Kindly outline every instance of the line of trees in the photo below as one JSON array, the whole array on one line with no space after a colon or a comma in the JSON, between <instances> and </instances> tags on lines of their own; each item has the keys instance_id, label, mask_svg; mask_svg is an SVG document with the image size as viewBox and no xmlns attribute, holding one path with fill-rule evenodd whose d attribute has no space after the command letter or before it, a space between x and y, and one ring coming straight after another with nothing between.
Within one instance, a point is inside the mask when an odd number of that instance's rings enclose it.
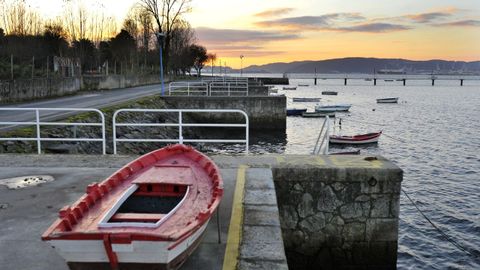
<instances>
[{"instance_id":1,"label":"line of trees","mask_svg":"<svg viewBox=\"0 0 480 270\"><path fill-rule=\"evenodd\" d=\"M65 1L63 16L55 19L45 20L23 0L0 0L0 79L6 79L41 76L66 75L58 66L67 64L79 70L72 75L80 75L77 73L110 74L139 74L158 73L159 63L159 49L163 49L165 72L176 75L189 73L192 68L196 68L198 75L206 62L213 59L216 55L208 54L205 48L197 43L194 31L188 22L181 16L190 10L190 0L140 0L129 12L122 25L118 27L114 19L105 15L104 8L100 5L95 13L88 13L81 0Z\"/></svg>"}]
</instances>

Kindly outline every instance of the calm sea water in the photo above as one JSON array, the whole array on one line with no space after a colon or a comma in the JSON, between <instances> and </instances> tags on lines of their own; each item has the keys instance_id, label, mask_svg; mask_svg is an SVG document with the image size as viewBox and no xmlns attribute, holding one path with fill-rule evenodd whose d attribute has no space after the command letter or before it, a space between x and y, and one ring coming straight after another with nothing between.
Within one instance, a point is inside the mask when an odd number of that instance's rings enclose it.
<instances>
[{"instance_id":1,"label":"calm sea water","mask_svg":"<svg viewBox=\"0 0 480 270\"><path fill-rule=\"evenodd\" d=\"M433 88L430 81L407 81L407 86L402 86L401 82L378 81L377 86L372 86L372 82L360 80L350 80L348 86L343 86L343 80L319 80L319 85L313 86L313 80L290 80L290 85L309 84L309 87L298 87L296 91L278 91L288 96L288 107L304 107L313 111L315 103L293 103L291 97L322 97L322 103L353 103L350 113L341 115L342 121L341 131L338 126L334 132L347 135L383 130L384 134L376 146L360 147L362 154L376 154L384 156L401 167L404 171L403 189L407 191L418 206L438 227L469 250L479 252L480 246L480 82L467 82L461 88L458 81L437 81ZM443 239L439 234L420 214L402 193L399 234L398 265L399 269L480 269L480 258L473 258ZM291 154L309 154L312 150L323 120L297 117L288 117L286 138L254 138L253 151L259 153L271 152ZM375 98L400 97L399 104L376 104ZM321 96L323 90L339 91L338 96ZM355 150L349 147L343 149L331 148L332 151Z\"/></svg>"},{"instance_id":2,"label":"calm sea water","mask_svg":"<svg viewBox=\"0 0 480 270\"><path fill-rule=\"evenodd\" d=\"M313 111L314 104L292 103L290 97L321 97L324 103L353 103L350 113L342 115L342 130L337 127L335 131L347 135L383 130L384 134L377 145L360 148L362 153L382 155L394 162L404 170L404 180L402 185L419 207L437 226L470 250L480 250L480 83L469 82L461 88L457 81L438 81L433 88L428 81L407 82L410 86L403 87L400 82L379 82L376 87L365 81L349 81L350 86L343 86L343 81L319 81L321 85L313 86L312 80L291 80L291 85L310 84L310 87L298 87L296 91L282 91L288 98L288 107L299 107L304 105ZM480 269L480 258L475 259L460 251L450 243L442 239L441 235L425 220L402 193L401 200L398 264L400 269ZM296 154L309 153L314 145L322 120L297 117L288 117L287 122L287 141L284 153ZM400 97L399 104L376 104L375 98ZM320 92L324 90L339 91L338 96L322 96Z\"/></svg>"}]
</instances>

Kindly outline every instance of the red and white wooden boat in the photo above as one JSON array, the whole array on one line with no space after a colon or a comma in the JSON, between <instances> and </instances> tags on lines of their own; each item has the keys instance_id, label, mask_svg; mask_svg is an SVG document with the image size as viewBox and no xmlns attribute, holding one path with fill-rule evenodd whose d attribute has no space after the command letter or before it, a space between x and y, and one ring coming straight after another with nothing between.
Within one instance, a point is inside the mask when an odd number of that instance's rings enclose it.
<instances>
[{"instance_id":1,"label":"red and white wooden boat","mask_svg":"<svg viewBox=\"0 0 480 270\"><path fill-rule=\"evenodd\" d=\"M329 142L332 144L360 144L377 143L381 134L382 134L382 131L378 132L351 136L345 136L333 135L329 136Z\"/></svg>"},{"instance_id":2,"label":"red and white wooden boat","mask_svg":"<svg viewBox=\"0 0 480 270\"><path fill-rule=\"evenodd\" d=\"M49 242L67 262L71 269L150 269L178 269L199 244L210 218L218 206L223 195L223 182L218 168L211 159L191 147L183 145L173 145L149 153L129 163L102 182L89 185L85 194L76 202L61 209L58 218L42 236L42 240Z\"/></svg>"}]
</instances>

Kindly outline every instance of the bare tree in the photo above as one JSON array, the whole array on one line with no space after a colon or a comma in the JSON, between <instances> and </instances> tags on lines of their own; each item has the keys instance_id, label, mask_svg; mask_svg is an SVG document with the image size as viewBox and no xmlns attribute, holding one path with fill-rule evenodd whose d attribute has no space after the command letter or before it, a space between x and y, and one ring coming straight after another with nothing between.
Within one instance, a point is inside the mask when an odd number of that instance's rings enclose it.
<instances>
[{"instance_id":1,"label":"bare tree","mask_svg":"<svg viewBox=\"0 0 480 270\"><path fill-rule=\"evenodd\" d=\"M12 1L0 0L0 26L4 29L7 34L12 34L21 36L32 35L37 35L41 33L43 29L43 21L38 13L33 9L28 6L25 0L10 0Z\"/></svg>"},{"instance_id":2,"label":"bare tree","mask_svg":"<svg viewBox=\"0 0 480 270\"><path fill-rule=\"evenodd\" d=\"M139 0L141 5L154 19L156 23L158 32L164 34L164 40L162 48L165 54L164 61L165 66L168 67L169 61L169 57L168 53L170 50L170 45L172 37L172 31L173 29L180 19L181 15L185 13L190 11L190 6L191 0ZM159 47L161 47L160 39L159 42Z\"/></svg>"}]
</instances>

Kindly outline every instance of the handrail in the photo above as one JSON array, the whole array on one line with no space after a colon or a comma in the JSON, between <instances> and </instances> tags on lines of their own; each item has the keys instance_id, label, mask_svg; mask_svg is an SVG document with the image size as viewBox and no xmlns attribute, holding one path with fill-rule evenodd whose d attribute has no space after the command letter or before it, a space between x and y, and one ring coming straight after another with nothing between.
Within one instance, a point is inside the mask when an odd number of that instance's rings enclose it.
<instances>
[{"instance_id":1,"label":"handrail","mask_svg":"<svg viewBox=\"0 0 480 270\"><path fill-rule=\"evenodd\" d=\"M328 155L329 151L329 140L330 124L330 120L328 116L326 116L320 131L315 145L312 153L313 155L317 155L321 154L324 155ZM324 146L324 147L322 152L322 146ZM322 131L326 130L325 131L325 132Z\"/></svg>"},{"instance_id":2,"label":"handrail","mask_svg":"<svg viewBox=\"0 0 480 270\"><path fill-rule=\"evenodd\" d=\"M105 119L104 115L99 109L83 108L0 108L0 111L28 111L35 112L35 121L28 120L26 121L0 121L0 125L16 125L20 126L31 125L36 125L36 137L34 138L19 137L9 138L0 138L0 141L36 141L38 154L41 154L41 141L65 141L69 142L74 141L97 141L102 142L102 152L104 156L106 152ZM98 126L102 128L102 138L42 138L40 130L42 126ZM41 118L40 111L55 111L78 112L95 112L101 117L101 122L85 123L54 122L40 121Z\"/></svg>"},{"instance_id":3,"label":"handrail","mask_svg":"<svg viewBox=\"0 0 480 270\"><path fill-rule=\"evenodd\" d=\"M209 96L213 96L216 93L226 93L228 97L229 96L233 95L242 94L246 96L248 96L248 83L240 82L211 82L209 85L210 91Z\"/></svg>"},{"instance_id":4,"label":"handrail","mask_svg":"<svg viewBox=\"0 0 480 270\"><path fill-rule=\"evenodd\" d=\"M186 93L188 97L189 96L195 93L199 93L204 95L208 95L209 91L209 87L207 83L205 82L200 82L196 81L198 82L171 82L169 85L168 94L172 96L172 93Z\"/></svg>"},{"instance_id":5,"label":"handrail","mask_svg":"<svg viewBox=\"0 0 480 270\"><path fill-rule=\"evenodd\" d=\"M113 143L113 154L117 154L117 142L173 142L182 144L185 142L224 143L245 143L245 151L248 155L249 147L249 119L247 114L243 110L217 109L120 109L115 112L112 119ZM245 139L241 140L233 139L235 140L219 139L185 139L183 136L183 127L245 127ZM166 139L146 139L142 138L134 139L125 139L117 138L117 127L130 127L128 126L147 127L178 127L178 138ZM184 123L183 118L183 113L237 113L242 114L245 118L245 124L209 123ZM117 123L117 116L124 112L162 113L178 113L178 123Z\"/></svg>"}]
</instances>

